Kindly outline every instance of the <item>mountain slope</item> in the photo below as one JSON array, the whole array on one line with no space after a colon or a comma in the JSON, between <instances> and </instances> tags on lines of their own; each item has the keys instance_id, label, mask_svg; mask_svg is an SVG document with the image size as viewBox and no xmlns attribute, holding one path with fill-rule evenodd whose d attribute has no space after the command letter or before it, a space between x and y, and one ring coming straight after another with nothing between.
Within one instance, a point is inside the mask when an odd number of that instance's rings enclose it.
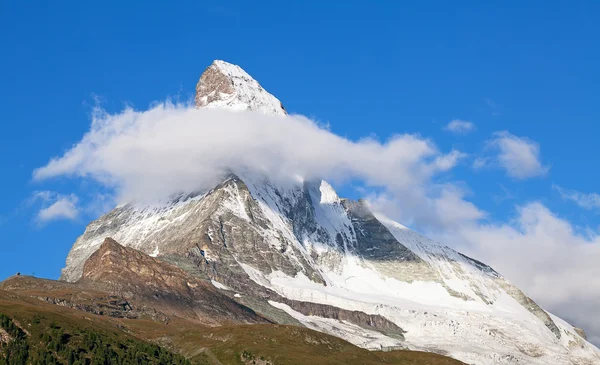
<instances>
[{"instance_id":1,"label":"mountain slope","mask_svg":"<svg viewBox=\"0 0 600 365\"><path fill-rule=\"evenodd\" d=\"M149 307L197 321L205 325L215 326L231 323L270 323L246 307L236 302L205 281L195 278L179 268L151 257L131 248L122 246L110 238L106 238L98 250L86 261L82 278L76 283L81 286L104 290L110 293L120 295L129 300L140 301Z\"/></svg>"},{"instance_id":2,"label":"mountain slope","mask_svg":"<svg viewBox=\"0 0 600 365\"><path fill-rule=\"evenodd\" d=\"M468 363L485 364L600 364L600 352L579 335L573 327L549 314L490 267L419 235L403 226L371 211L366 202L341 199L330 185L323 181L290 181L274 183L264 176L238 171L211 190L179 197L166 204L152 206L122 205L90 224L69 253L62 278L68 281L78 281L84 270L84 263L109 235L119 242L176 265L192 275L211 280L216 287L271 321L282 323L301 323L307 327L332 334L369 349L408 348L447 354ZM198 107L224 107L284 115L284 108L276 108L278 100L269 94L237 66L215 61L200 79L197 97Z\"/></svg>"},{"instance_id":3,"label":"mountain slope","mask_svg":"<svg viewBox=\"0 0 600 365\"><path fill-rule=\"evenodd\" d=\"M0 283L0 289L40 299L49 303L68 307L95 314L106 315L117 318L145 319L167 324L175 318L183 319L189 322L211 327L229 324L254 324L271 322L216 288L209 281L196 278L178 267L151 257L137 250L122 246L108 237L85 263L85 269L81 278L74 283L41 279L25 276L15 276Z\"/></svg>"},{"instance_id":4,"label":"mountain slope","mask_svg":"<svg viewBox=\"0 0 600 365\"><path fill-rule=\"evenodd\" d=\"M230 364L243 365L256 363L278 365L299 364L326 364L331 365L354 364L373 365L377 364L416 365L461 365L458 361L434 354L406 351L394 351L387 353L373 353L354 346L340 339L305 328L267 324L243 325L229 325L217 327L206 327L194 322L175 318L168 324L153 320L123 318L87 313L61 305L55 305L24 294L0 289L0 364L14 365L26 363L41 364L68 364L70 357L74 364L99 363L187 364L210 365ZM36 281L40 279L22 278L12 280ZM74 291L72 297L79 294Z\"/></svg>"},{"instance_id":5,"label":"mountain slope","mask_svg":"<svg viewBox=\"0 0 600 365\"><path fill-rule=\"evenodd\" d=\"M59 322L49 319L46 311L40 310L38 314L32 315L19 316L19 320L0 312L0 333L4 333L8 336L0 336L0 365L42 364L117 364L132 363L147 364L179 364L184 365L199 364L210 364L203 361L197 361L191 362L181 355L173 353L161 347L134 338L124 333L119 335L111 331L107 331L103 328L89 328L87 322L75 327L69 321ZM0 308L3 303L2 292L0 292ZM25 306L27 304L13 299L13 301Z\"/></svg>"}]
</instances>

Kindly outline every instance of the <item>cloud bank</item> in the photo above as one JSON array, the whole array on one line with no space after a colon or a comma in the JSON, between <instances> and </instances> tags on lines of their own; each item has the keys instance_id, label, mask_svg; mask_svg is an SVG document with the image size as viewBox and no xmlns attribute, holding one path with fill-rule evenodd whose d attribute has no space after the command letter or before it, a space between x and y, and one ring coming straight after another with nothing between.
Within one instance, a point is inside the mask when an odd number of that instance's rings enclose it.
<instances>
[{"instance_id":1,"label":"cloud bank","mask_svg":"<svg viewBox=\"0 0 600 365\"><path fill-rule=\"evenodd\" d=\"M236 112L212 109L197 109L182 105L161 103L146 111L125 110L113 115L98 110L94 113L90 131L67 152L34 171L34 180L42 180L62 176L90 178L115 190L119 202L163 199L173 194L211 188L229 171L248 171L265 174L278 180L323 178L335 181L361 180L367 186L381 187L395 195L401 192L413 190L424 196L433 188L429 183L433 177L453 168L465 155L457 150L441 153L431 141L414 135L397 135L383 143L371 138L355 141L340 137L302 116L269 116L258 113Z\"/></svg>"},{"instance_id":2,"label":"cloud bank","mask_svg":"<svg viewBox=\"0 0 600 365\"><path fill-rule=\"evenodd\" d=\"M461 181L448 181L447 175L466 155L459 151L440 152L432 141L415 135L399 134L384 142L370 138L354 141L339 136L302 116L267 116L262 114L208 109L199 110L183 105L161 103L146 111L127 110L112 115L99 110L94 113L90 131L70 149L33 172L34 179L39 181L63 176L91 179L113 191L117 202L164 199L173 194L211 188L230 171L261 173L285 183L304 179L323 178L339 183L359 181L368 187L364 194L375 209L403 223L408 224L492 266L523 289L543 307L587 329L591 337L600 336L600 323L596 312L600 304L600 284L590 283L590 279L600 276L600 240L595 232L585 236L578 234L569 222L560 218L540 203L532 202L516 206L516 217L508 222L490 222L487 213L468 200L471 191ZM499 131L487 145L495 154L480 160L481 167L491 164L505 169L508 175L519 180L545 174L549 169L541 161L539 145L532 140ZM75 200L72 206L56 198L42 215L47 218L76 216Z\"/></svg>"}]
</instances>

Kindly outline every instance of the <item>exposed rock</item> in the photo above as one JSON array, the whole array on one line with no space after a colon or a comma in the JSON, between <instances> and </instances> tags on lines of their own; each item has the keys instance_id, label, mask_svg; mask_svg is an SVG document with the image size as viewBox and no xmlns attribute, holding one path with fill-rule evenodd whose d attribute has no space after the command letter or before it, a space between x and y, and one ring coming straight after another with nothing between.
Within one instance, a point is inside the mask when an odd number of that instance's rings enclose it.
<instances>
[{"instance_id":1,"label":"exposed rock","mask_svg":"<svg viewBox=\"0 0 600 365\"><path fill-rule=\"evenodd\" d=\"M82 277L77 283L84 286L93 287L111 293L117 294L128 300L135 300L163 312L172 313L187 318L195 318L204 324L215 325L231 322L246 323L269 323L264 318L258 315L248 308L236 302L220 292L209 283L191 276L181 269L177 267L161 261L134 249L122 246L111 238L106 238L103 244L85 263Z\"/></svg>"},{"instance_id":2,"label":"exposed rock","mask_svg":"<svg viewBox=\"0 0 600 365\"><path fill-rule=\"evenodd\" d=\"M519 289L513 285L504 280L498 279L496 281L500 287L501 287L510 295L522 305L530 312L540 319L544 324L556 337L560 339L562 335L560 330L556 324L551 318L537 303L527 296Z\"/></svg>"},{"instance_id":3,"label":"exposed rock","mask_svg":"<svg viewBox=\"0 0 600 365\"><path fill-rule=\"evenodd\" d=\"M0 348L2 348L2 344L6 344L12 341L12 337L2 328L0 326Z\"/></svg>"},{"instance_id":4,"label":"exposed rock","mask_svg":"<svg viewBox=\"0 0 600 365\"><path fill-rule=\"evenodd\" d=\"M358 254L368 260L377 261L384 261L423 262L420 258L402 244L398 242L385 226L380 223L371 212L364 200L360 200L356 202L345 199L342 202L353 224L357 242L355 248Z\"/></svg>"},{"instance_id":5,"label":"exposed rock","mask_svg":"<svg viewBox=\"0 0 600 365\"><path fill-rule=\"evenodd\" d=\"M91 304L77 303L71 299L67 299L45 296L38 296L37 298L48 303L71 308L99 315L106 315L117 318L138 318L141 316L139 312L134 310L130 303L124 300L114 296L105 303L97 302Z\"/></svg>"},{"instance_id":6,"label":"exposed rock","mask_svg":"<svg viewBox=\"0 0 600 365\"><path fill-rule=\"evenodd\" d=\"M197 107L225 107L230 109L258 111L267 114L286 115L287 113L281 102L261 87L259 83L238 66L222 61L216 59L204 72L201 76L196 88L196 93L195 102Z\"/></svg>"},{"instance_id":7,"label":"exposed rock","mask_svg":"<svg viewBox=\"0 0 600 365\"><path fill-rule=\"evenodd\" d=\"M574 327L575 332L584 339L587 340L587 335L585 331L582 328Z\"/></svg>"},{"instance_id":8,"label":"exposed rock","mask_svg":"<svg viewBox=\"0 0 600 365\"><path fill-rule=\"evenodd\" d=\"M404 335L405 331L395 324L384 317L377 315L371 315L358 311L351 311L342 309L329 305L315 303L290 300L276 295L273 300L287 305L294 310L308 316L314 316L333 319L350 322L368 330L377 331L381 332L393 338L404 340Z\"/></svg>"}]
</instances>

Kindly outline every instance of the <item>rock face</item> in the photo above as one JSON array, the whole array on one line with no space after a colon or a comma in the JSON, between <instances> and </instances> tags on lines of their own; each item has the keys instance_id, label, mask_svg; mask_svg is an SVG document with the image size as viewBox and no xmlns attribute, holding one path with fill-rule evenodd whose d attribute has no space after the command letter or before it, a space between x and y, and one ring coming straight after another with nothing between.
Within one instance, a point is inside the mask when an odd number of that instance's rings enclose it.
<instances>
[{"instance_id":1,"label":"rock face","mask_svg":"<svg viewBox=\"0 0 600 365\"><path fill-rule=\"evenodd\" d=\"M583 339L587 340L587 335L584 330L580 328L574 327L575 332L580 335Z\"/></svg>"},{"instance_id":2,"label":"rock face","mask_svg":"<svg viewBox=\"0 0 600 365\"><path fill-rule=\"evenodd\" d=\"M128 318L132 319L143 318L153 319L160 322L168 322L170 316L151 308L146 308L142 305L138 305L120 296L74 283L61 282L24 276L10 278L0 284L0 289L13 292L32 297L50 304L71 308L81 311L99 315L104 315L116 318Z\"/></svg>"},{"instance_id":3,"label":"rock face","mask_svg":"<svg viewBox=\"0 0 600 365\"><path fill-rule=\"evenodd\" d=\"M82 277L77 283L87 287L92 287L116 294L128 300L134 299L142 302L148 306L169 313L175 313L181 317L197 319L204 324L217 325L230 322L237 323L266 323L270 322L258 315L248 308L236 302L207 282L194 277L177 267L151 257L141 252L131 248L122 246L111 238L106 238L100 247L85 263Z\"/></svg>"},{"instance_id":4,"label":"rock face","mask_svg":"<svg viewBox=\"0 0 600 365\"><path fill-rule=\"evenodd\" d=\"M371 211L366 202L341 199L326 181L292 181L276 184L264 176L238 172L224 177L222 182L211 190L178 198L166 205L156 206L122 205L90 224L69 253L62 279L71 282L96 278L86 261L95 262L99 268L115 261L96 252L108 236L125 245L157 258L143 267L154 267L162 261L179 266L178 275L167 271L159 275L149 292L185 293L187 287L178 277L185 274L212 281L216 291L227 295L272 321L280 323L296 323L341 337L363 347L373 349L405 348L444 353L468 363L485 364L600 364L600 351L580 337L572 326L549 314L490 267L416 233L397 223ZM284 115L285 111L274 98L237 66L215 61L201 77L196 100L198 107L224 107ZM145 291L143 287L120 286L119 291ZM112 282L109 278L100 275L95 282Z\"/></svg>"},{"instance_id":5,"label":"rock face","mask_svg":"<svg viewBox=\"0 0 600 365\"><path fill-rule=\"evenodd\" d=\"M2 328L0 328L0 349L2 349L2 346L9 343L11 340L12 342L12 337Z\"/></svg>"},{"instance_id":6,"label":"rock face","mask_svg":"<svg viewBox=\"0 0 600 365\"><path fill-rule=\"evenodd\" d=\"M267 114L286 115L287 113L281 102L261 87L259 83L238 66L228 63L224 61L216 60L203 73L196 87L196 93L195 102L197 107L225 107L236 110L248 110L261 112Z\"/></svg>"},{"instance_id":7,"label":"rock face","mask_svg":"<svg viewBox=\"0 0 600 365\"><path fill-rule=\"evenodd\" d=\"M41 300L51 304L67 307L90 313L118 318L136 319L141 318L167 323L175 317L185 319L199 324L211 326L231 324L245 324L268 323L271 322L217 289L208 281L199 279L172 265L154 258L134 249L122 246L111 238L106 238L102 244L85 263L83 275L76 283L40 279L26 276L15 276L0 283L0 289L14 292Z\"/></svg>"}]
</instances>

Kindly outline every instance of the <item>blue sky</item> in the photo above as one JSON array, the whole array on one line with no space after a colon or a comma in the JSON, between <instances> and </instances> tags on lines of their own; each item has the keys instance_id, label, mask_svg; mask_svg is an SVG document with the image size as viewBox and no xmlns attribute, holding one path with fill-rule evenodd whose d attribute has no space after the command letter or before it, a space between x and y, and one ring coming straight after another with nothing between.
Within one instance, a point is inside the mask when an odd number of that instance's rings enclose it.
<instances>
[{"instance_id":1,"label":"blue sky","mask_svg":"<svg viewBox=\"0 0 600 365\"><path fill-rule=\"evenodd\" d=\"M127 104L141 110L167 98L189 101L200 73L216 58L238 64L281 100L289 111L307 116L330 127L330 132L354 140L370 136L384 141L396 134L415 134L434 143L443 154L456 148L467 155L446 173L432 177L433 183L451 182L465 190L461 197L486 213L485 219L476 221L477 227L518 227L520 208L537 202L558 222L568 224L582 245L595 245L600 205L595 195L600 172L597 168L600 83L600 49L596 46L600 35L600 3L592 1L424 2L404 3L353 1L343 2L178 2L174 4L63 1L59 2L1 2L0 7L0 98L2 105L0 156L2 198L0 202L0 279L19 272L57 279L68 251L88 222L106 208L100 200L112 193L111 189L86 179L58 178L35 182L32 173L73 146L89 130L92 107L99 102L108 113L119 113ZM536 149L534 165L513 165L512 172L499 158L507 141ZM78 207L77 213L43 221L39 212L61 199ZM454 133L445 128L452 120L470 121L475 127L467 133ZM358 181L337 186L342 195L358 198L363 192ZM498 259L498 263L518 283L526 274ZM457 239L451 232L431 230L432 235L452 241ZM477 159L487 166L474 168ZM468 246L475 254L486 251Z\"/></svg>"}]
</instances>

